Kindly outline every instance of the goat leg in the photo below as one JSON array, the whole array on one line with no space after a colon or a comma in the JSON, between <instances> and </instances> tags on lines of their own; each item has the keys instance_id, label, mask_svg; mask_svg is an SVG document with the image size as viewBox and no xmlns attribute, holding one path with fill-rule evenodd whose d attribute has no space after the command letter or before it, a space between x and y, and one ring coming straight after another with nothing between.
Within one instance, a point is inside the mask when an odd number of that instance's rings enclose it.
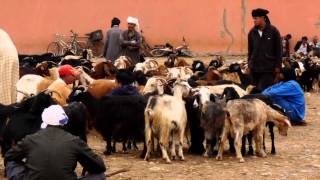
<instances>
[{"instance_id":1,"label":"goat leg","mask_svg":"<svg viewBox=\"0 0 320 180\"><path fill-rule=\"evenodd\" d=\"M126 147L127 139L128 138L123 138L122 142L123 148L123 150L122 148L123 153L127 154L128 152L127 145Z\"/></svg>"},{"instance_id":2,"label":"goat leg","mask_svg":"<svg viewBox=\"0 0 320 180\"><path fill-rule=\"evenodd\" d=\"M230 153L235 153L236 152L235 149L234 144L234 140L229 133L228 137L229 145L229 149Z\"/></svg>"},{"instance_id":3,"label":"goat leg","mask_svg":"<svg viewBox=\"0 0 320 180\"><path fill-rule=\"evenodd\" d=\"M106 150L104 152L105 155L111 155L112 151L111 136L107 136L106 141L107 145L106 146Z\"/></svg>"},{"instance_id":4,"label":"goat leg","mask_svg":"<svg viewBox=\"0 0 320 180\"><path fill-rule=\"evenodd\" d=\"M248 152L250 156L253 156L254 154L254 149L253 148L252 141L253 135L251 131L247 136L249 147L249 152Z\"/></svg>"},{"instance_id":5,"label":"goat leg","mask_svg":"<svg viewBox=\"0 0 320 180\"><path fill-rule=\"evenodd\" d=\"M242 138L241 154L244 156L246 155L246 145L247 135L244 135Z\"/></svg>"},{"instance_id":6,"label":"goat leg","mask_svg":"<svg viewBox=\"0 0 320 180\"><path fill-rule=\"evenodd\" d=\"M271 138L272 145L271 154L276 154L275 144L274 133L273 126L274 128L274 123L269 123L269 130Z\"/></svg>"}]
</instances>

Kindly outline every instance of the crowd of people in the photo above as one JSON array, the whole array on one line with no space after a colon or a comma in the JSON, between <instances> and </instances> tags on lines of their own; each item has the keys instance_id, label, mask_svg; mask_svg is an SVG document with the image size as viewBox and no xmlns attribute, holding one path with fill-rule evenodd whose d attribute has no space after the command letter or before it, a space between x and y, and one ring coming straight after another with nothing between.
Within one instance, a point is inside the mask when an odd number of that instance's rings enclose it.
<instances>
[{"instance_id":1,"label":"crowd of people","mask_svg":"<svg viewBox=\"0 0 320 180\"><path fill-rule=\"evenodd\" d=\"M298 41L297 42L293 49L294 51L295 52L291 53L291 43L292 35L290 34L288 34L283 37L282 36L283 57L290 57L290 54L296 54L302 56L306 56L308 55L320 57L320 44L318 36L314 36L311 41L309 40L307 36L304 36Z\"/></svg>"}]
</instances>

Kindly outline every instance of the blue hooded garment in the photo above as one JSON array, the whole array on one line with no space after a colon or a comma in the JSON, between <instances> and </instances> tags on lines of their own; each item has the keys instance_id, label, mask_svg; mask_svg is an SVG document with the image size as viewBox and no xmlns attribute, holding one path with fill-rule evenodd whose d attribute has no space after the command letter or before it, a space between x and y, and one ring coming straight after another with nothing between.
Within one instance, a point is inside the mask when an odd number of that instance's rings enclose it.
<instances>
[{"instance_id":1,"label":"blue hooded garment","mask_svg":"<svg viewBox=\"0 0 320 180\"><path fill-rule=\"evenodd\" d=\"M135 95L139 95L139 93L136 88L137 87L135 87L131 85L124 85L122 86L114 89L106 96L120 96Z\"/></svg>"},{"instance_id":2,"label":"blue hooded garment","mask_svg":"<svg viewBox=\"0 0 320 180\"><path fill-rule=\"evenodd\" d=\"M296 81L292 80L285 82L281 82L270 87L264 90L262 93L263 94L271 97L273 103L280 105L283 108L289 113L290 119L291 121L296 122L303 121L305 114L305 102L304 93L300 86Z\"/></svg>"}]
</instances>

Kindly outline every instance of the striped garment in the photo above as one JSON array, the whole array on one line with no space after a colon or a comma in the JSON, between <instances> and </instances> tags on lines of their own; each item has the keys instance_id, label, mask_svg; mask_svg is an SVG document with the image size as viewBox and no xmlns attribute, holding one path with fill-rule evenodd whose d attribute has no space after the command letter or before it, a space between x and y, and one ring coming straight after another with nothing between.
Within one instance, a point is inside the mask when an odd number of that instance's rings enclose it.
<instances>
[{"instance_id":1,"label":"striped garment","mask_svg":"<svg viewBox=\"0 0 320 180\"><path fill-rule=\"evenodd\" d=\"M0 56L0 103L3 104L8 105L16 102L16 84L19 79L19 61L17 56L8 56L2 55L4 56Z\"/></svg>"}]
</instances>

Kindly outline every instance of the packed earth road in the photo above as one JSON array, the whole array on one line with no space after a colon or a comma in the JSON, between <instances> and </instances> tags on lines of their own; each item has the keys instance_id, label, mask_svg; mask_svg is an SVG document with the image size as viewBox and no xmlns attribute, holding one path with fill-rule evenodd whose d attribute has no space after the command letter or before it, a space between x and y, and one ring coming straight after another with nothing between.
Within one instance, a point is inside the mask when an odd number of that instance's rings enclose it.
<instances>
[{"instance_id":1,"label":"packed earth road","mask_svg":"<svg viewBox=\"0 0 320 180\"><path fill-rule=\"evenodd\" d=\"M306 103L306 118L307 126L294 126L289 129L288 136L280 136L277 130L275 130L275 142L277 155L270 155L271 146L270 137L267 130L266 143L268 156L265 158L245 156L245 163L241 163L235 158L235 154L229 154L226 147L223 161L217 161L214 157L208 158L198 155L191 155L187 153L187 145L185 142L185 161L175 160L170 164L166 164L160 157L153 156L149 162L145 161L139 157L142 149L141 143L139 146L140 151L130 150L128 154L121 153L122 145L118 142L117 149L118 152L109 156L102 155L105 148L105 143L99 134L94 131L90 131L88 135L88 144L96 153L102 156L107 166L107 174L121 170L125 171L107 178L110 179L132 179L136 180L145 179L170 179L217 179L221 180L226 179L255 179L276 179L301 180L308 179L312 180L320 179L320 136L319 138L320 126L319 118L320 112L320 105L319 92L305 93ZM0 179L4 179L4 170L3 159L0 157ZM82 173L80 164L77 168L77 174Z\"/></svg>"}]
</instances>

